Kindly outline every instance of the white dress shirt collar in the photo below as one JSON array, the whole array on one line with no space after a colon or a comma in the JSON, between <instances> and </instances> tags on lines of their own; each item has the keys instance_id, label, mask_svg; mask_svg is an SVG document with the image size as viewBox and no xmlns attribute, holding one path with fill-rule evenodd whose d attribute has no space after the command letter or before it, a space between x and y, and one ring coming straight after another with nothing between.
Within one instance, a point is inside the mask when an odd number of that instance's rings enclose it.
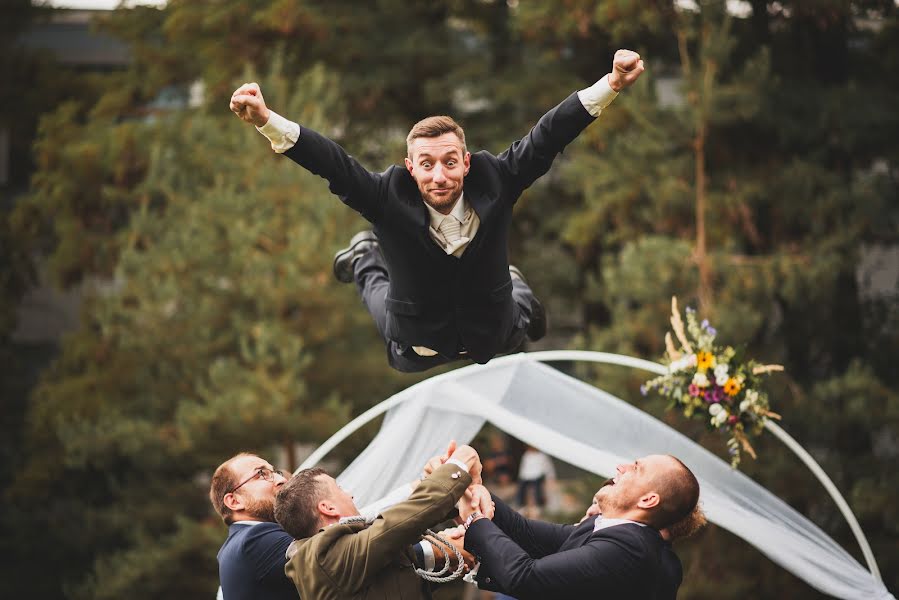
<instances>
[{"instance_id":1,"label":"white dress shirt collar","mask_svg":"<svg viewBox=\"0 0 899 600\"><path fill-rule=\"evenodd\" d=\"M614 518L603 518L601 515L596 518L594 524L594 532L610 527L629 523L638 525L642 527L647 526L643 523L642 523L626 519Z\"/></svg>"}]
</instances>

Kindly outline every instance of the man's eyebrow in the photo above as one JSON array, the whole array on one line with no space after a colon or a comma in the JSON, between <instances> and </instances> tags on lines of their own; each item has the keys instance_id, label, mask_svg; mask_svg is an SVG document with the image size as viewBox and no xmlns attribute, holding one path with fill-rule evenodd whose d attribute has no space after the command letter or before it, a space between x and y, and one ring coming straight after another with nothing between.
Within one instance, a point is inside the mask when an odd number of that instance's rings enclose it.
<instances>
[{"instance_id":1,"label":"man's eyebrow","mask_svg":"<svg viewBox=\"0 0 899 600\"><path fill-rule=\"evenodd\" d=\"M452 149L439 155L442 157L446 157L450 155L460 155L462 151L457 148ZM421 151L418 156L419 159L426 158L433 158L434 155L425 151Z\"/></svg>"}]
</instances>

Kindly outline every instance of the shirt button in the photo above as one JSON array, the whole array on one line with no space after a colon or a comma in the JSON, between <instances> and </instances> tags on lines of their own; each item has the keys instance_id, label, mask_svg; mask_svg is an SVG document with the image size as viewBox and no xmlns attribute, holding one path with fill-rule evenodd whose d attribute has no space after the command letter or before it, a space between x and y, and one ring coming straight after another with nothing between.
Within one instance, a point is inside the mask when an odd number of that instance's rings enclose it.
<instances>
[{"instance_id":1,"label":"shirt button","mask_svg":"<svg viewBox=\"0 0 899 600\"><path fill-rule=\"evenodd\" d=\"M460 472L456 471L458 472L453 473L451 476L453 479L457 479L461 476Z\"/></svg>"}]
</instances>

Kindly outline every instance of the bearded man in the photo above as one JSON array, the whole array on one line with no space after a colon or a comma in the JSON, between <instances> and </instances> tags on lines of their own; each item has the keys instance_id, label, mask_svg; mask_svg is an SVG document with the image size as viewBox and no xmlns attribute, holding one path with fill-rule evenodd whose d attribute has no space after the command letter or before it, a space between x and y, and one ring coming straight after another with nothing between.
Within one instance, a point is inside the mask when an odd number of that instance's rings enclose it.
<instances>
[{"instance_id":1,"label":"bearded man","mask_svg":"<svg viewBox=\"0 0 899 600\"><path fill-rule=\"evenodd\" d=\"M676 457L665 455L652 455L617 467L617 475L595 493L595 509L579 525L557 525L524 518L496 498L493 521L461 504L460 512L465 518L464 548L479 561L477 580L480 588L511 595L519 600L561 597L568 598L626 598L636 600L674 600L682 578L682 568L679 560L660 532L670 528L672 537L685 537L703 525L705 520L698 506L699 484L692 472Z\"/></svg>"}]
</instances>

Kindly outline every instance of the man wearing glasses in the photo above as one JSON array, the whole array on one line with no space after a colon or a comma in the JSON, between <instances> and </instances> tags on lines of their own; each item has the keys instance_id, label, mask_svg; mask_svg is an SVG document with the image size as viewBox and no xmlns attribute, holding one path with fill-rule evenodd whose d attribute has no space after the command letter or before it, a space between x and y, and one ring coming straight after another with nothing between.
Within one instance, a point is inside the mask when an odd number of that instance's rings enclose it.
<instances>
[{"instance_id":1,"label":"man wearing glasses","mask_svg":"<svg viewBox=\"0 0 899 600\"><path fill-rule=\"evenodd\" d=\"M275 496L287 480L286 476L265 460L252 454L242 453L229 459L216 469L210 485L210 499L214 508L229 528L228 535L218 554L221 595L225 600L257 599L262 600L296 600L298 594L292 581L285 575L286 551L294 539L275 520L274 511ZM415 481L391 492L383 498L359 510L362 515L372 519L384 509L406 499L419 482ZM414 548L420 566L433 569L435 558L430 544L423 542Z\"/></svg>"},{"instance_id":2,"label":"man wearing glasses","mask_svg":"<svg viewBox=\"0 0 899 600\"><path fill-rule=\"evenodd\" d=\"M229 528L228 536L218 554L221 587L224 597L230 600L247 598L296 600L297 594L293 584L284 574L285 552L292 539L274 520L274 500L276 492L286 481L285 475L262 458L251 454L241 453L231 458L216 469L211 481L210 498L214 508Z\"/></svg>"}]
</instances>

